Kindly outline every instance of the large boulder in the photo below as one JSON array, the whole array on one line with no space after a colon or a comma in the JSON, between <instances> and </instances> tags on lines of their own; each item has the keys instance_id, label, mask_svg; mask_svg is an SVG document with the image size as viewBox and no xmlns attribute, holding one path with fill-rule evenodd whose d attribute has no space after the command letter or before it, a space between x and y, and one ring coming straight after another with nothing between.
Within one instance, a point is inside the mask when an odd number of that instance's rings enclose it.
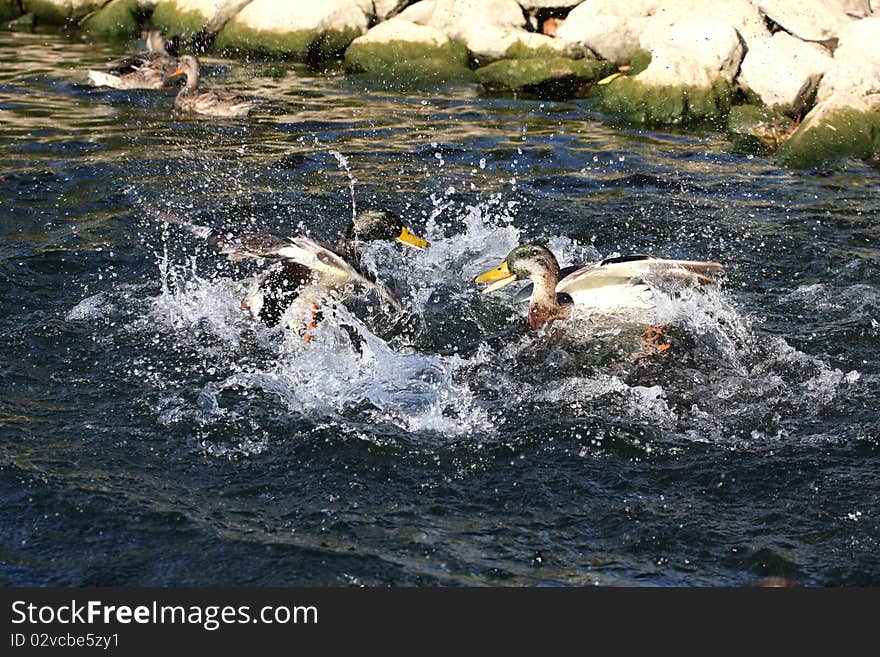
<instances>
[{"instance_id":1,"label":"large boulder","mask_svg":"<svg viewBox=\"0 0 880 657\"><path fill-rule=\"evenodd\" d=\"M871 11L870 0L822 0L822 2L805 2L801 0L755 0L755 3L764 14L787 31L804 40L822 42L837 38L841 30L852 21L869 15Z\"/></svg>"},{"instance_id":2,"label":"large boulder","mask_svg":"<svg viewBox=\"0 0 880 657\"><path fill-rule=\"evenodd\" d=\"M525 30L526 19L521 6L516 0L424 0L413 5L400 14L400 18L441 30L453 40L464 44L477 63L483 65L502 58L553 57L561 56L573 58L584 57L585 49L578 45Z\"/></svg>"},{"instance_id":3,"label":"large boulder","mask_svg":"<svg viewBox=\"0 0 880 657\"><path fill-rule=\"evenodd\" d=\"M349 72L366 74L370 78L372 85L387 88L404 88L438 86L457 80L469 80L474 77L468 65L468 53L463 45L453 41L443 32L435 28L410 22L398 16L375 26L364 35L355 39L345 52L345 65Z\"/></svg>"},{"instance_id":4,"label":"large boulder","mask_svg":"<svg viewBox=\"0 0 880 657\"><path fill-rule=\"evenodd\" d=\"M600 57L618 64L626 64L641 53L640 36L648 27L650 18L660 4L660 0L634 0L625 4L615 0L590 0L575 7L555 34L558 40L580 45L588 49Z\"/></svg>"},{"instance_id":5,"label":"large boulder","mask_svg":"<svg viewBox=\"0 0 880 657\"><path fill-rule=\"evenodd\" d=\"M253 0L227 24L217 37L216 46L221 49L258 52L322 59L339 54L356 38L366 33L372 14L372 0L322 0L318 2L279 3L275 0Z\"/></svg>"},{"instance_id":6,"label":"large boulder","mask_svg":"<svg viewBox=\"0 0 880 657\"><path fill-rule=\"evenodd\" d=\"M619 78L600 88L600 109L622 117L631 122L661 125L709 122L722 125L732 105L732 82L744 52L737 31L727 23L719 20L685 20L677 23L665 34L655 32L644 36L640 45L651 51L651 61L646 69L633 77Z\"/></svg>"},{"instance_id":7,"label":"large boulder","mask_svg":"<svg viewBox=\"0 0 880 657\"><path fill-rule=\"evenodd\" d=\"M752 44L742 62L739 80L742 86L756 93L766 106L775 106L783 112L798 115L808 108L815 95L816 89L823 75L833 66L834 62L829 51L819 44L805 42L785 32L780 31L771 37Z\"/></svg>"},{"instance_id":8,"label":"large boulder","mask_svg":"<svg viewBox=\"0 0 880 657\"><path fill-rule=\"evenodd\" d=\"M780 148L778 156L782 164L798 167L814 167L828 165L847 157L874 159L880 154L880 17L869 17L849 24L840 31L838 47L834 54L834 63L822 79L817 92L817 104L807 115L796 132Z\"/></svg>"},{"instance_id":9,"label":"large boulder","mask_svg":"<svg viewBox=\"0 0 880 657\"><path fill-rule=\"evenodd\" d=\"M726 21L714 19L687 19L679 21L664 31L651 31L641 35L641 47L651 53L651 62L645 71L636 76L640 82L655 86L669 86L684 85L708 89L718 78L730 83L734 79L742 59L744 50L737 31Z\"/></svg>"},{"instance_id":10,"label":"large boulder","mask_svg":"<svg viewBox=\"0 0 880 657\"><path fill-rule=\"evenodd\" d=\"M668 32L676 24L685 20L721 20L735 28L748 47L753 43L770 37L763 15L750 0L725 0L721 2L707 2L703 0L662 0L654 11L646 32ZM643 39L657 40L649 34L643 35Z\"/></svg>"},{"instance_id":11,"label":"large boulder","mask_svg":"<svg viewBox=\"0 0 880 657\"><path fill-rule=\"evenodd\" d=\"M835 107L852 107L863 110L868 109L880 110L880 17L870 17L851 23L840 32L838 47L834 54L833 65L822 79L817 92L817 102L828 104Z\"/></svg>"},{"instance_id":12,"label":"large boulder","mask_svg":"<svg viewBox=\"0 0 880 657\"><path fill-rule=\"evenodd\" d=\"M203 32L213 34L219 32L226 23L252 0L160 0L156 5L151 18L153 25L164 30L169 37L175 36L188 38Z\"/></svg>"},{"instance_id":13,"label":"large boulder","mask_svg":"<svg viewBox=\"0 0 880 657\"><path fill-rule=\"evenodd\" d=\"M794 134L782 144L777 153L777 161L784 166L795 168L822 168L836 165L848 158L875 160L880 156L880 111L861 111L853 108L835 107L829 104L819 104L811 111Z\"/></svg>"}]
</instances>

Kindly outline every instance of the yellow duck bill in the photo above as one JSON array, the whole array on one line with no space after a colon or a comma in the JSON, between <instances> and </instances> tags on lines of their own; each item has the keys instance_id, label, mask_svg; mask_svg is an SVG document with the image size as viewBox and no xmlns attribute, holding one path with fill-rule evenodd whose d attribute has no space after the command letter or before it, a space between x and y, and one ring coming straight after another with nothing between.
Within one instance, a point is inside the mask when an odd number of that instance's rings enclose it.
<instances>
[{"instance_id":1,"label":"yellow duck bill","mask_svg":"<svg viewBox=\"0 0 880 657\"><path fill-rule=\"evenodd\" d=\"M489 294L510 284L519 279L510 271L506 261L500 265L478 276L474 279L476 283L492 283L481 292L484 294Z\"/></svg>"},{"instance_id":2,"label":"yellow duck bill","mask_svg":"<svg viewBox=\"0 0 880 657\"><path fill-rule=\"evenodd\" d=\"M410 231L407 227L403 227L400 234L396 239L398 241L408 246L421 250L423 250L430 246L430 242L418 236Z\"/></svg>"}]
</instances>

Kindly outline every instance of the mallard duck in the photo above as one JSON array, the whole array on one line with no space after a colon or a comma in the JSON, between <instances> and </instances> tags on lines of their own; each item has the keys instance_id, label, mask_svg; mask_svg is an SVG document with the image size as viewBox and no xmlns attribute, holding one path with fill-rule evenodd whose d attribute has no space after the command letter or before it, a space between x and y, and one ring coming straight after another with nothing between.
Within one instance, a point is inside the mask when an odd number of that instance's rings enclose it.
<instances>
[{"instance_id":1,"label":"mallard duck","mask_svg":"<svg viewBox=\"0 0 880 657\"><path fill-rule=\"evenodd\" d=\"M121 89L132 89L136 88L157 89L163 87L168 76L178 68L178 59L168 53L166 40L161 30L149 30L146 35L147 52L135 53L108 63L105 72L93 70L88 71L89 80L95 86L104 86Z\"/></svg>"},{"instance_id":2,"label":"mallard duck","mask_svg":"<svg viewBox=\"0 0 880 657\"><path fill-rule=\"evenodd\" d=\"M194 55L185 55L179 58L177 69L168 75L169 78L181 75L186 75L186 82L177 95L174 102L174 106L178 111L209 117L232 118L245 118L258 103L256 99L246 97L224 89L199 88L200 62Z\"/></svg>"},{"instance_id":3,"label":"mallard duck","mask_svg":"<svg viewBox=\"0 0 880 657\"><path fill-rule=\"evenodd\" d=\"M272 260L272 264L254 279L242 304L243 310L270 326L275 326L290 308L292 317L302 320L308 340L308 332L319 320L320 305L327 294L357 286L376 294L399 311L402 305L393 290L364 270L361 263L361 244L375 240L392 239L417 249L427 248L430 243L416 235L384 211L367 211L358 215L337 245L332 246L304 237L283 238L266 232L230 233L191 223L172 215L158 212L158 217L167 223L179 225L206 241L233 261L249 259Z\"/></svg>"},{"instance_id":4,"label":"mallard duck","mask_svg":"<svg viewBox=\"0 0 880 657\"><path fill-rule=\"evenodd\" d=\"M715 282L709 275L724 273L720 263L663 259L641 254L607 258L598 262L561 270L555 256L542 244L531 243L518 246L511 251L499 266L476 277L475 283L491 283L482 293L489 294L518 280L531 279L533 286L529 295L529 324L532 329L569 317L575 307L604 312L649 310L655 307L656 300L655 291L651 284L696 285L709 285Z\"/></svg>"}]
</instances>

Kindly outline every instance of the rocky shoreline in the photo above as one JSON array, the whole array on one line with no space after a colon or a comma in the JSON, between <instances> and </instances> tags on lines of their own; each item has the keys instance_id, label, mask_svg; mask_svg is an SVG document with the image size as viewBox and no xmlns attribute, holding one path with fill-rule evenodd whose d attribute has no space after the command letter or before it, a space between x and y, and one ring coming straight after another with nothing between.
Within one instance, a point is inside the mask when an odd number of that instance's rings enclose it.
<instances>
[{"instance_id":1,"label":"rocky shoreline","mask_svg":"<svg viewBox=\"0 0 880 657\"><path fill-rule=\"evenodd\" d=\"M76 27L99 38L132 38L147 24L160 27L192 49L240 57L251 53L318 63L341 58L348 73L372 79L373 84L390 87L432 86L473 80L489 91L508 91L548 98L593 97L599 110L628 122L653 126L707 124L730 133L738 150L774 154L781 165L799 168L821 167L852 157L876 161L880 152L880 0L723 0L713 3L696 0L440 0L95 0L0 0L0 26L14 30L31 30L45 26Z\"/></svg>"}]
</instances>

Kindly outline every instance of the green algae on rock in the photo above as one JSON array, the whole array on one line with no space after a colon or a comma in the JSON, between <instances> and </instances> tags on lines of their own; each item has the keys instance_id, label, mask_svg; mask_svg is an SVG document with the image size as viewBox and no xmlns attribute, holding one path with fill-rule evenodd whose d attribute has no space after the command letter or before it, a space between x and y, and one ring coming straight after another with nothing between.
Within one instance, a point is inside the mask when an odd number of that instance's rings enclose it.
<instances>
[{"instance_id":1,"label":"green algae on rock","mask_svg":"<svg viewBox=\"0 0 880 657\"><path fill-rule=\"evenodd\" d=\"M126 37L137 36L140 32L140 11L137 0L112 0L98 11L87 17L82 21L81 25L84 30L94 35L104 37Z\"/></svg>"},{"instance_id":2,"label":"green algae on rock","mask_svg":"<svg viewBox=\"0 0 880 657\"><path fill-rule=\"evenodd\" d=\"M345 66L347 71L358 75L359 80L368 80L368 86L389 89L404 89L434 87L454 82L468 82L474 80L474 73L468 68L468 52L462 44L451 41L438 45L393 40L386 42L355 42L345 51Z\"/></svg>"},{"instance_id":3,"label":"green algae on rock","mask_svg":"<svg viewBox=\"0 0 880 657\"><path fill-rule=\"evenodd\" d=\"M219 32L215 45L220 50L235 52L252 52L307 60L311 62L324 60L341 55L353 40L367 32L372 15L372 3L358 2L351 0L323 0L319 3L278 3L273 0L254 0L245 5Z\"/></svg>"},{"instance_id":4,"label":"green algae on rock","mask_svg":"<svg viewBox=\"0 0 880 657\"><path fill-rule=\"evenodd\" d=\"M732 152L745 154L766 155L774 153L790 135L794 127L794 123L792 119L767 107L750 104L746 104L732 107L727 118L727 130L732 142Z\"/></svg>"},{"instance_id":5,"label":"green algae on rock","mask_svg":"<svg viewBox=\"0 0 880 657\"><path fill-rule=\"evenodd\" d=\"M836 165L848 158L854 158L866 160L876 159L880 154L880 111L862 111L851 108L838 108L806 118L797 131L781 145L777 153L777 161L784 166L794 168L818 168Z\"/></svg>"},{"instance_id":6,"label":"green algae on rock","mask_svg":"<svg viewBox=\"0 0 880 657\"><path fill-rule=\"evenodd\" d=\"M598 109L632 123L651 125L682 125L705 122L721 125L729 112L732 104L733 90L725 80L717 79L707 88L684 85L677 86L665 85L649 85L631 77L621 77L606 85L593 87L599 98Z\"/></svg>"},{"instance_id":7,"label":"green algae on rock","mask_svg":"<svg viewBox=\"0 0 880 657\"><path fill-rule=\"evenodd\" d=\"M83 0L76 2L67 2L61 3L51 0L28 0L24 4L28 13L33 14L37 23L41 24L62 25L78 21L88 14L101 8L105 0Z\"/></svg>"},{"instance_id":8,"label":"green algae on rock","mask_svg":"<svg viewBox=\"0 0 880 657\"><path fill-rule=\"evenodd\" d=\"M219 51L234 52L249 52L290 57L297 59L328 59L341 53L361 33L355 29L332 30L299 30L287 32L271 32L252 28L239 24L234 18L217 36L215 46Z\"/></svg>"},{"instance_id":9,"label":"green algae on rock","mask_svg":"<svg viewBox=\"0 0 880 657\"><path fill-rule=\"evenodd\" d=\"M577 90L586 83L598 80L616 70L616 66L610 62L584 59L574 60L561 57L544 59L505 59L494 62L477 70L476 75L481 84L488 90L498 90L521 91L539 96L556 98L573 96Z\"/></svg>"},{"instance_id":10,"label":"green algae on rock","mask_svg":"<svg viewBox=\"0 0 880 657\"><path fill-rule=\"evenodd\" d=\"M183 9L176 0L160 0L152 13L151 22L155 27L163 29L168 37L176 37L189 38L201 32L206 25L209 18L196 9Z\"/></svg>"}]
</instances>

